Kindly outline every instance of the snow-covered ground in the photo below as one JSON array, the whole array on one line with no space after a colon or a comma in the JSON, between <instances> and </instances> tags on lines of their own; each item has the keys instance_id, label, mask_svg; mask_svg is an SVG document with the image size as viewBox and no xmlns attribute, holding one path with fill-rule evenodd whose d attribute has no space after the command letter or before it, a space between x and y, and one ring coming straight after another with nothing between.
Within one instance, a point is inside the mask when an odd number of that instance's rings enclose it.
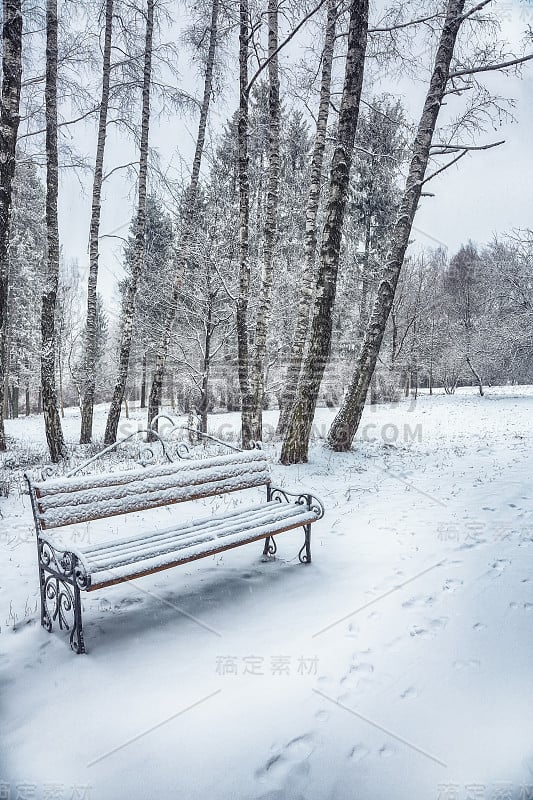
<instances>
[{"instance_id":1,"label":"snow-covered ground","mask_svg":"<svg viewBox=\"0 0 533 800\"><path fill-rule=\"evenodd\" d=\"M74 656L63 633L47 634L38 624L36 559L29 499L14 484L9 498L0 500L0 708L0 798L90 797L94 800L145 798L312 800L354 798L384 800L533 798L533 580L531 563L533 535L533 388L490 389L483 399L470 390L366 409L363 436L350 454L334 454L315 444L309 465L285 468L276 463L277 444L267 443L276 483L309 488L324 500L327 516L313 528L313 565L299 565L300 531L279 536L277 559L262 564L257 543L83 597L87 656ZM42 418L7 421L7 431L31 451L43 446ZM221 415L211 419L211 429L221 434L238 425L238 415ZM107 534L150 522L150 513L109 524ZM80 423L74 410L65 419L66 438L75 443ZM316 428L325 430L334 412L320 409ZM186 506L173 506L163 519L180 518ZM209 514L214 501L200 501L196 513ZM105 422L105 409L99 407L96 420L100 434ZM276 413L267 412L265 420L273 426Z\"/></svg>"}]
</instances>

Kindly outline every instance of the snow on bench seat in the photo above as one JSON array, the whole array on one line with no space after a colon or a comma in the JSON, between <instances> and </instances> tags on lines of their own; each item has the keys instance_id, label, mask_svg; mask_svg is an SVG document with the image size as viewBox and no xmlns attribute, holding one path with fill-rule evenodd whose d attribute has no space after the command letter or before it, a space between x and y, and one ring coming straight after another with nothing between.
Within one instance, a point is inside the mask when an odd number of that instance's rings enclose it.
<instances>
[{"instance_id":1,"label":"snow on bench seat","mask_svg":"<svg viewBox=\"0 0 533 800\"><path fill-rule=\"evenodd\" d=\"M77 556L89 579L87 587L89 591L174 565L196 559L299 527L315 521L318 514L304 505L292 504L281 504L275 500L259 505L241 507L234 511L220 516L200 519L148 534L137 534L127 538L112 540L95 545L71 549ZM54 544L53 534L41 534L44 540Z\"/></svg>"}]
</instances>

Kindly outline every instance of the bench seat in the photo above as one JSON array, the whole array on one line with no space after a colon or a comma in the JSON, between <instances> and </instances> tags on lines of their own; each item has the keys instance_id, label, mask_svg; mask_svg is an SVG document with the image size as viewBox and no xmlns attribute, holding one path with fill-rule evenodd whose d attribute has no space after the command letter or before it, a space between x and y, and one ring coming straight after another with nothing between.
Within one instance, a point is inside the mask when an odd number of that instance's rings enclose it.
<instances>
[{"instance_id":1,"label":"bench seat","mask_svg":"<svg viewBox=\"0 0 533 800\"><path fill-rule=\"evenodd\" d=\"M304 505L285 504L275 501L239 508L225 514L207 517L177 525L147 534L141 533L88 546L69 546L68 550L77 556L79 573L84 578L82 584L87 591L91 591L194 560L303 526L317 520L317 513ZM59 544L53 535L42 532L41 539L57 549Z\"/></svg>"}]
</instances>

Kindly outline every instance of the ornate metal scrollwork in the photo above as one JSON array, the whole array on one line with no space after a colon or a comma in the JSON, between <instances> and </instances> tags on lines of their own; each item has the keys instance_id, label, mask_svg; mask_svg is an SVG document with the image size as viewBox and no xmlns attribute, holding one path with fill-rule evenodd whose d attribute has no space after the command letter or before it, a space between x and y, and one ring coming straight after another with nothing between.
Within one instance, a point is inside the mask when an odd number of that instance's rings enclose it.
<instances>
[{"instance_id":1,"label":"ornate metal scrollwork","mask_svg":"<svg viewBox=\"0 0 533 800\"><path fill-rule=\"evenodd\" d=\"M48 465L41 468L40 473L41 478L43 481L57 474L57 465Z\"/></svg>"},{"instance_id":2,"label":"ornate metal scrollwork","mask_svg":"<svg viewBox=\"0 0 533 800\"><path fill-rule=\"evenodd\" d=\"M300 563L305 564L311 562L311 557L309 551L309 544L307 540L306 541L300 550L298 556Z\"/></svg>"},{"instance_id":3,"label":"ornate metal scrollwork","mask_svg":"<svg viewBox=\"0 0 533 800\"><path fill-rule=\"evenodd\" d=\"M277 545L274 537L268 537L265 543L263 554L266 557L275 555L277 551Z\"/></svg>"},{"instance_id":4,"label":"ornate metal scrollwork","mask_svg":"<svg viewBox=\"0 0 533 800\"><path fill-rule=\"evenodd\" d=\"M81 616L80 588L86 588L89 579L74 553L56 549L47 541L40 539L38 541L42 607L41 612L41 624L51 633L54 621L58 623L60 630L70 631L70 646L77 653L85 652Z\"/></svg>"},{"instance_id":5,"label":"ornate metal scrollwork","mask_svg":"<svg viewBox=\"0 0 533 800\"><path fill-rule=\"evenodd\" d=\"M307 506L309 510L313 512L316 516L317 520L323 517L324 513L324 508L322 503L318 498L311 494L307 493L294 493L278 487L270 487L269 495L269 499L281 502L294 502L295 504Z\"/></svg>"},{"instance_id":6,"label":"ornate metal scrollwork","mask_svg":"<svg viewBox=\"0 0 533 800\"><path fill-rule=\"evenodd\" d=\"M317 520L323 517L324 513L324 508L321 501L316 497L309 493L294 493L282 488L269 486L267 493L267 499L270 501L293 503L298 505L305 506L308 510L314 514ZM298 554L298 558L301 564L311 564L311 548L310 544L311 536L311 523L307 523L303 525L305 536L305 541ZM264 553L267 553L266 544Z\"/></svg>"}]
</instances>

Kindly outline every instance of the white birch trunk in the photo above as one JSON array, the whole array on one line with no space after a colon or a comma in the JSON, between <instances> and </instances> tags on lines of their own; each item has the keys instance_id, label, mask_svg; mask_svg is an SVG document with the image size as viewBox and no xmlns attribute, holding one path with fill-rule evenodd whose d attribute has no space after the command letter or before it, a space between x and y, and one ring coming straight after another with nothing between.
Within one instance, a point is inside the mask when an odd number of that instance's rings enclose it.
<instances>
[{"instance_id":1,"label":"white birch trunk","mask_svg":"<svg viewBox=\"0 0 533 800\"><path fill-rule=\"evenodd\" d=\"M252 394L252 439L262 441L262 413L264 397L264 376L267 347L267 339L271 308L274 252L277 232L279 196L280 156L280 120L279 71L277 51L278 45L278 0L268 0L268 46L269 104L269 145L267 199L264 230L263 265L256 318L256 324L254 342L254 355L251 372Z\"/></svg>"},{"instance_id":2,"label":"white birch trunk","mask_svg":"<svg viewBox=\"0 0 533 800\"><path fill-rule=\"evenodd\" d=\"M126 288L122 312L122 328L120 346L118 372L106 426L104 441L106 445L113 444L116 440L121 408L125 392L132 338L135 303L139 279L144 265L145 253L147 174L148 168L148 152L150 117L150 99L152 64L152 49L155 0L147 0L147 6L142 101L142 109L137 208L133 265L131 277Z\"/></svg>"},{"instance_id":3,"label":"white birch trunk","mask_svg":"<svg viewBox=\"0 0 533 800\"><path fill-rule=\"evenodd\" d=\"M41 374L42 398L46 436L51 458L54 463L65 457L66 453L58 406L55 371L56 357L56 342L55 315L59 276L59 266L58 193L57 92L58 32L57 0L47 0L46 9L46 67L45 90L46 138L46 203L47 253L41 312Z\"/></svg>"},{"instance_id":4,"label":"white birch trunk","mask_svg":"<svg viewBox=\"0 0 533 800\"><path fill-rule=\"evenodd\" d=\"M280 411L277 429L278 434L283 435L286 430L290 413L295 399L309 331L310 312L312 308L317 245L317 220L319 205L330 102L332 65L334 52L336 24L338 15L337 0L329 0L324 48L322 54L322 67L320 96L314 145L311 162L310 181L306 209L306 222L304 252L304 262L299 289L299 296L295 327L292 340L287 371L279 402Z\"/></svg>"},{"instance_id":5,"label":"white birch trunk","mask_svg":"<svg viewBox=\"0 0 533 800\"><path fill-rule=\"evenodd\" d=\"M184 203L185 208L181 239L176 257L174 284L167 315L163 325L163 332L157 353L148 406L148 427L151 421L159 412L162 396L162 391L165 367L183 279L183 275L195 229L195 212L198 196L199 179L204 147L209 107L211 99L218 30L219 0L213 0L211 10L210 37L204 84L204 89L191 177Z\"/></svg>"},{"instance_id":6,"label":"white birch trunk","mask_svg":"<svg viewBox=\"0 0 533 800\"><path fill-rule=\"evenodd\" d=\"M331 168L325 225L321 242L320 261L308 351L303 365L295 403L291 413L281 452L281 461L285 464L307 462L309 438L321 382L330 352L334 305L343 225L349 190L349 180L364 72L368 22L368 0L352 0L350 7L350 18L344 84L339 117L337 138Z\"/></svg>"},{"instance_id":7,"label":"white birch trunk","mask_svg":"<svg viewBox=\"0 0 533 800\"><path fill-rule=\"evenodd\" d=\"M7 359L9 272L9 241L11 221L12 197L12 187L15 170L15 156L18 129L22 70L22 17L20 0L4 0L3 5L2 40L2 82L0 104L0 151L2 155L0 159L0 451L4 451L6 447L4 424L4 397L7 374Z\"/></svg>"},{"instance_id":8,"label":"white birch trunk","mask_svg":"<svg viewBox=\"0 0 533 800\"><path fill-rule=\"evenodd\" d=\"M391 310L399 277L421 193L436 124L446 89L452 58L465 4L464 0L449 0L429 86L413 147L413 155L385 267L371 316L367 326L353 376L343 403L331 427L328 437L328 443L335 451L345 451L350 449L362 415L370 382L374 371L389 315Z\"/></svg>"},{"instance_id":9,"label":"white birch trunk","mask_svg":"<svg viewBox=\"0 0 533 800\"><path fill-rule=\"evenodd\" d=\"M99 115L98 133L92 193L92 202L89 241L89 275L88 279L85 357L82 396L80 444L89 443L92 437L93 411L95 391L95 376L97 349L97 288L99 253L99 238L101 207L101 195L105 145L106 139L110 84L112 31L113 23L113 0L106 0L106 8L102 76L102 86Z\"/></svg>"}]
</instances>

